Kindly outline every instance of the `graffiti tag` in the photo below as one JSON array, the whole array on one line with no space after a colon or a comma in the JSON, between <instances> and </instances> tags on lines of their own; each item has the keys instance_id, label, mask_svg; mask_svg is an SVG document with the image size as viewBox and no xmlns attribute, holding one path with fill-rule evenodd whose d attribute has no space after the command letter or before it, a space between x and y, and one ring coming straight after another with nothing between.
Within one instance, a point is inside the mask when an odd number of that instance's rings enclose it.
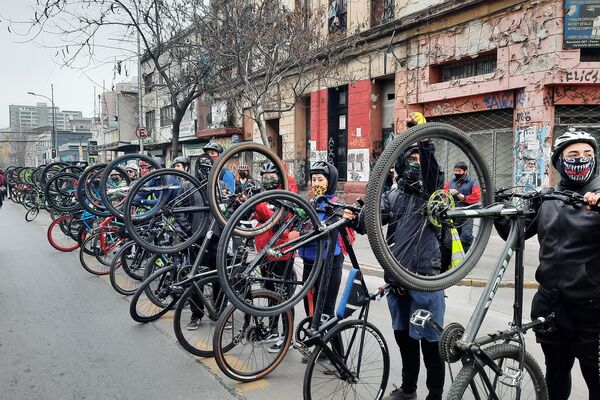
<instances>
[{"instance_id":1,"label":"graffiti tag","mask_svg":"<svg viewBox=\"0 0 600 400\"><path fill-rule=\"evenodd\" d=\"M483 98L483 101L488 110L492 110L508 108L513 108L515 103L514 95L512 91L507 91L500 93L496 93L487 96Z\"/></svg>"},{"instance_id":2,"label":"graffiti tag","mask_svg":"<svg viewBox=\"0 0 600 400\"><path fill-rule=\"evenodd\" d=\"M598 83L599 79L599 70L583 70L579 71L575 70L576 71L570 71L566 72L566 82L577 82L594 83Z\"/></svg>"}]
</instances>

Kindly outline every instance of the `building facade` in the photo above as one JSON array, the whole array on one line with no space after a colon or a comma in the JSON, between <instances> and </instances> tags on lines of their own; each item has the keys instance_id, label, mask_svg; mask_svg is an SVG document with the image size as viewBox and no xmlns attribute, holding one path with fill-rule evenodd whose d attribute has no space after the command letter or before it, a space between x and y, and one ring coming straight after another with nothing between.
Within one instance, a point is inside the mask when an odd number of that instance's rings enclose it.
<instances>
[{"instance_id":1,"label":"building facade","mask_svg":"<svg viewBox=\"0 0 600 400\"><path fill-rule=\"evenodd\" d=\"M546 186L555 182L549 164L552 139L571 126L583 128L600 139L600 53L593 41L580 40L569 44L569 8L564 0L516 1L483 1L329 0L326 6L336 2L336 15L326 21L328 34L345 35L360 33L364 39L354 55L342 63L348 81L316 87L290 111L281 113L266 121L272 135L276 135L273 146L288 164L299 182L305 185L309 163L319 160L330 160L340 171L340 190L351 199L364 192L371 168L388 141L405 130L405 119L412 110L422 112L428 120L451 123L469 133L488 161L497 186L524 185L530 187ZM295 1L294 6L323 6L323 1ZM579 1L576 10L584 16L586 1Z\"/></svg>"}]
</instances>

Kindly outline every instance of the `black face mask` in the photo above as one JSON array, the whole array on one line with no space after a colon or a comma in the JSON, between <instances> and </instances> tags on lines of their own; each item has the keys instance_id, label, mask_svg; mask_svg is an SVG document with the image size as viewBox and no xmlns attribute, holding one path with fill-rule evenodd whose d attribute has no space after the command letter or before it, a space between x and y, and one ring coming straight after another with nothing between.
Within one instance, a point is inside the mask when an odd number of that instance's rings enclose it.
<instances>
[{"instance_id":1,"label":"black face mask","mask_svg":"<svg viewBox=\"0 0 600 400\"><path fill-rule=\"evenodd\" d=\"M248 177L248 172L246 171L239 171L239 174L240 178L244 179Z\"/></svg>"},{"instance_id":2,"label":"black face mask","mask_svg":"<svg viewBox=\"0 0 600 400\"><path fill-rule=\"evenodd\" d=\"M571 186L575 188L583 186L593 179L596 173L596 161L595 157L576 157L572 158L559 158L556 163L556 167L562 179L561 184L566 187Z\"/></svg>"},{"instance_id":3,"label":"black face mask","mask_svg":"<svg viewBox=\"0 0 600 400\"><path fill-rule=\"evenodd\" d=\"M405 166L404 171L402 175L402 181L404 184L405 190L409 188L420 192L423 186L422 180L421 165L415 162L407 162Z\"/></svg>"},{"instance_id":4,"label":"black face mask","mask_svg":"<svg viewBox=\"0 0 600 400\"><path fill-rule=\"evenodd\" d=\"M456 181L460 180L466 175L464 174L454 174L455 178Z\"/></svg>"}]
</instances>

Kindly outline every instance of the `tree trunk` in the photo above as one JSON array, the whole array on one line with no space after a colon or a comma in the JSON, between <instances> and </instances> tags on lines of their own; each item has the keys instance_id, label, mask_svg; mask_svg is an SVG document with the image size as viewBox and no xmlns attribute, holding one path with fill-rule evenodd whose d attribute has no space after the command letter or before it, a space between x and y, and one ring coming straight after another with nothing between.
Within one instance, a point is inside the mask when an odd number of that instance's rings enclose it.
<instances>
[{"instance_id":1,"label":"tree trunk","mask_svg":"<svg viewBox=\"0 0 600 400\"><path fill-rule=\"evenodd\" d=\"M183 116L178 116L176 115L172 122L172 159L173 159L179 155L179 143L180 125L182 117Z\"/></svg>"},{"instance_id":2,"label":"tree trunk","mask_svg":"<svg viewBox=\"0 0 600 400\"><path fill-rule=\"evenodd\" d=\"M255 121L259 131L262 141L265 146L270 147L266 130L266 127L263 120L261 120L260 116L260 112L255 108L253 108L253 112Z\"/></svg>"}]
</instances>

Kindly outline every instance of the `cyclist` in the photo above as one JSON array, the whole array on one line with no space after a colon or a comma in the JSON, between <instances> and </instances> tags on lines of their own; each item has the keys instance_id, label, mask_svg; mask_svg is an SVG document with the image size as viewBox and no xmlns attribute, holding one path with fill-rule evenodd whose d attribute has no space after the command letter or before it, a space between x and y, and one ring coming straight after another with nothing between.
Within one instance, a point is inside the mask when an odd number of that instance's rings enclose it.
<instances>
[{"instance_id":1,"label":"cyclist","mask_svg":"<svg viewBox=\"0 0 600 400\"><path fill-rule=\"evenodd\" d=\"M234 193L236 188L235 181L235 177L233 173L227 167L222 168L220 173L219 180L223 181L226 185L230 192ZM210 156L214 163L219 156L223 151L222 146L215 142L211 142L203 147L203 151Z\"/></svg>"},{"instance_id":2,"label":"cyclist","mask_svg":"<svg viewBox=\"0 0 600 400\"><path fill-rule=\"evenodd\" d=\"M427 218L421 211L431 194L443 186L444 176L435 157L435 149L432 141L426 140L414 145L396 162L394 167L397 178L397 185L383 195L381 203L382 223L388 225L387 240L394 255L404 267L418 274L433 275L439 274L441 269L441 251L435 229L428 223ZM400 350L402 361L402 385L390 393L384 400L415 400L420 366L420 352L422 352L427 374L426 384L429 391L427 400L437 400L442 398L445 375L443 362L438 351L439 335L430 327L420 330L410 323L410 317L416 309L425 309L431 312L436 322L443 326L445 307L444 291L422 292L401 287L386 274L385 280L394 285L387 297L395 338ZM361 227L359 233L365 229Z\"/></svg>"},{"instance_id":3,"label":"cyclist","mask_svg":"<svg viewBox=\"0 0 600 400\"><path fill-rule=\"evenodd\" d=\"M459 161L454 166L454 179L449 180L443 187L455 199L457 207L463 207L481 202L481 190L479 185L476 181L468 175L468 167L465 162ZM474 219L469 218L457 228L458 230L464 251L467 252L473 241L473 227Z\"/></svg>"},{"instance_id":4,"label":"cyclist","mask_svg":"<svg viewBox=\"0 0 600 400\"><path fill-rule=\"evenodd\" d=\"M575 359L579 360L582 373L588 387L590 400L600 398L600 213L591 211L591 206L598 206L600 201L600 179L597 175L597 141L586 132L571 129L556 139L550 161L562 178L555 189L574 191L584 195L585 208L567 205L559 201L542 201L530 232L537 233L540 246L540 258L536 276L540 286L532 301L531 318L546 317L552 313L556 315L551 324L535 333L545 355L546 371L546 380L550 400L568 399L571 391L571 372Z\"/></svg>"},{"instance_id":5,"label":"cyclist","mask_svg":"<svg viewBox=\"0 0 600 400\"><path fill-rule=\"evenodd\" d=\"M285 162L287 161L282 160L282 163L284 167L288 182L288 186L289 190L295 193L299 192L298 191L298 186L296 181L294 177L290 175L289 170L289 165Z\"/></svg>"},{"instance_id":6,"label":"cyclist","mask_svg":"<svg viewBox=\"0 0 600 400\"><path fill-rule=\"evenodd\" d=\"M311 191L314 196L326 195L329 200L335 202L339 200L338 196L335 193L338 180L338 170L333 164L323 161L319 161L312 164L310 169L311 183ZM334 249L333 265L330 273L329 284L327 288L323 310L323 315L334 316L335 304L341 280L344 257L345 250L340 235ZM299 249L298 254L303 260L303 281L307 279L313 267L316 256L316 244L310 243ZM317 279L315 284L304 299L304 308L307 316L313 316L317 299L316 292L319 289L320 279ZM327 220L330 216L326 211L326 205L323 201L314 205L318 216L323 221ZM355 236L355 231L351 228L347 227L347 232L351 243L353 243ZM302 357L304 363L308 363L309 355ZM341 343L337 343L335 347L341 348Z\"/></svg>"},{"instance_id":7,"label":"cyclist","mask_svg":"<svg viewBox=\"0 0 600 400\"><path fill-rule=\"evenodd\" d=\"M243 194L247 186L252 187L256 186L256 182L250 175L250 169L249 165L243 163L239 165L238 170L239 179L236 181L235 190L235 194Z\"/></svg>"}]
</instances>

